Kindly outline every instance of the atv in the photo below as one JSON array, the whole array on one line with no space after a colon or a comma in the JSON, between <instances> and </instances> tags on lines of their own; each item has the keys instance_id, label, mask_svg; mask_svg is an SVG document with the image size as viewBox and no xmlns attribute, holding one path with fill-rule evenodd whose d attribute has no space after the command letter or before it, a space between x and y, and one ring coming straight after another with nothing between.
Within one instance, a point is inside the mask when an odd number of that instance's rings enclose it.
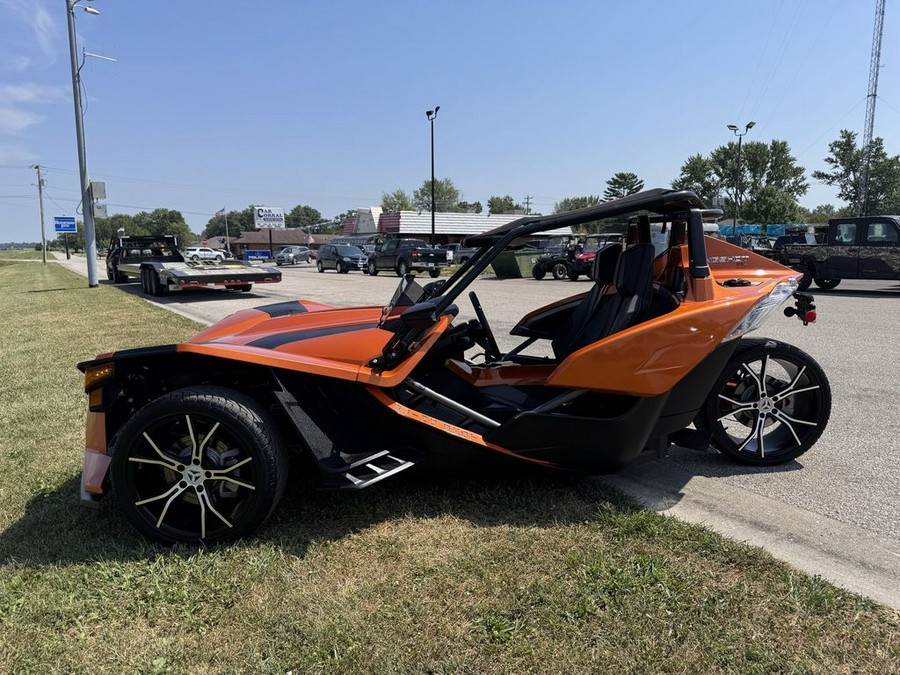
<instances>
[{"instance_id":1,"label":"atv","mask_svg":"<svg viewBox=\"0 0 900 675\"><path fill-rule=\"evenodd\" d=\"M703 235L703 217L710 214L693 192L655 189L564 214L525 217L468 239L477 252L449 278L420 286L412 275L404 275L387 305L338 309L311 301L291 301L239 311L178 344L107 353L81 364L89 406L81 497L92 502L113 490L119 508L141 533L158 542L219 542L247 536L262 526L289 485L288 461L295 454L322 489L358 490L420 468L467 470L479 475L488 465L590 473L611 472L643 458L662 458L672 444L706 449L710 444L735 461L761 466L791 461L806 452L824 432L832 401L827 377L814 359L795 347L777 341L745 338L779 305L794 296L785 313L807 324L816 319L812 295L797 293L797 273L767 258ZM504 353L474 290L467 295L477 318L458 322L458 301L498 255L539 232L640 212L625 242L600 248L593 260L590 289L524 315L510 333L522 341ZM666 223L669 246L658 256L650 240L652 221Z\"/></svg>"}]
</instances>

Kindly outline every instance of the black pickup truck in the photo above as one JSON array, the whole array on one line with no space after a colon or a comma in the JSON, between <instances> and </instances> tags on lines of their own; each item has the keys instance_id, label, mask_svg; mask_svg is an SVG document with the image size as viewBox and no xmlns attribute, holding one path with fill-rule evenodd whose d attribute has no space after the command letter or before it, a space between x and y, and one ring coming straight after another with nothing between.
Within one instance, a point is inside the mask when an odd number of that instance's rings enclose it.
<instances>
[{"instance_id":1,"label":"black pickup truck","mask_svg":"<svg viewBox=\"0 0 900 675\"><path fill-rule=\"evenodd\" d=\"M900 216L870 216L830 219L825 243L817 244L798 243L785 245L777 255L779 261L803 273L800 284L800 290L805 290L813 281L820 288L829 289L837 286L844 279L900 280Z\"/></svg>"},{"instance_id":2,"label":"black pickup truck","mask_svg":"<svg viewBox=\"0 0 900 675\"><path fill-rule=\"evenodd\" d=\"M401 277L411 272L427 271L431 277L435 278L440 275L440 269L449 265L447 249L432 248L422 239L400 238L390 239L378 245L368 258L367 266L369 275L374 276L383 270L391 270Z\"/></svg>"}]
</instances>

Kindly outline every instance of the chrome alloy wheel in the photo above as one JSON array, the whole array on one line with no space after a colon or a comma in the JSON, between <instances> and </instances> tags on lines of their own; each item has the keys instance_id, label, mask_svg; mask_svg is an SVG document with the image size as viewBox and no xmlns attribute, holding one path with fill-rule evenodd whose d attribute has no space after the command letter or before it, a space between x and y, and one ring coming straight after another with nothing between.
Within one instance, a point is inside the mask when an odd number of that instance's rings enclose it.
<instances>
[{"instance_id":1,"label":"chrome alloy wheel","mask_svg":"<svg viewBox=\"0 0 900 675\"><path fill-rule=\"evenodd\" d=\"M205 385L169 392L147 404L125 423L113 442L111 476L116 499L127 517L146 536L162 543L191 542L211 543L238 538L251 533L266 520L283 494L287 476L286 451L275 424L260 404L243 393L226 388Z\"/></svg>"},{"instance_id":2,"label":"chrome alloy wheel","mask_svg":"<svg viewBox=\"0 0 900 675\"><path fill-rule=\"evenodd\" d=\"M759 345L757 341L750 341L750 349L737 349L705 406L703 426L713 431L712 441L720 451L740 461L757 464L773 464L791 460L803 453L819 438L829 419L831 398L829 385L823 371L813 359L797 348L771 340Z\"/></svg>"}]
</instances>

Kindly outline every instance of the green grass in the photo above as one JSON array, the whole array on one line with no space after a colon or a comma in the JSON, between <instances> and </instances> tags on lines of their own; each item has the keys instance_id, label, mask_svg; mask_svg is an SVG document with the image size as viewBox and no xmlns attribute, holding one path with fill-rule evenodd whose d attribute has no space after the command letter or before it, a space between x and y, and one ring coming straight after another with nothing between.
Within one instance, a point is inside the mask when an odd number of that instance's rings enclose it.
<instances>
[{"instance_id":1,"label":"green grass","mask_svg":"<svg viewBox=\"0 0 900 675\"><path fill-rule=\"evenodd\" d=\"M169 673L319 673L593 673L597 672L884 673L900 671L900 620L897 613L793 570L757 549L734 543L702 529L646 512L592 480L400 480L356 494L315 493L296 481L271 522L252 540L217 549L158 548L137 537L111 502L90 511L77 506L85 399L74 363L102 351L184 339L199 326L107 285L89 290L81 279L58 265L0 264L0 320L3 344L0 382L0 672Z\"/></svg>"},{"instance_id":2,"label":"green grass","mask_svg":"<svg viewBox=\"0 0 900 675\"><path fill-rule=\"evenodd\" d=\"M0 250L0 260L9 260L13 259L18 260L42 260L42 255L40 251L30 250ZM48 259L53 259L53 255L48 252Z\"/></svg>"}]
</instances>

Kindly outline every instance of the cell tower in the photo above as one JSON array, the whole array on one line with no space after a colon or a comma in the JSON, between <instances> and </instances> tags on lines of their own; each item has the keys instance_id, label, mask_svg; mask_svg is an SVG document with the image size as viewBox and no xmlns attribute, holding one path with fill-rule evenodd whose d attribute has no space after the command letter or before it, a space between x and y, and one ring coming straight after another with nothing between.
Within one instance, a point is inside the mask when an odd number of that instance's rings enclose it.
<instances>
[{"instance_id":1,"label":"cell tower","mask_svg":"<svg viewBox=\"0 0 900 675\"><path fill-rule=\"evenodd\" d=\"M868 215L868 193L870 172L871 152L870 148L873 138L874 120L880 62L881 44L886 0L876 0L876 11L868 88L866 117L862 145L864 155L861 176L858 215Z\"/></svg>"}]
</instances>

